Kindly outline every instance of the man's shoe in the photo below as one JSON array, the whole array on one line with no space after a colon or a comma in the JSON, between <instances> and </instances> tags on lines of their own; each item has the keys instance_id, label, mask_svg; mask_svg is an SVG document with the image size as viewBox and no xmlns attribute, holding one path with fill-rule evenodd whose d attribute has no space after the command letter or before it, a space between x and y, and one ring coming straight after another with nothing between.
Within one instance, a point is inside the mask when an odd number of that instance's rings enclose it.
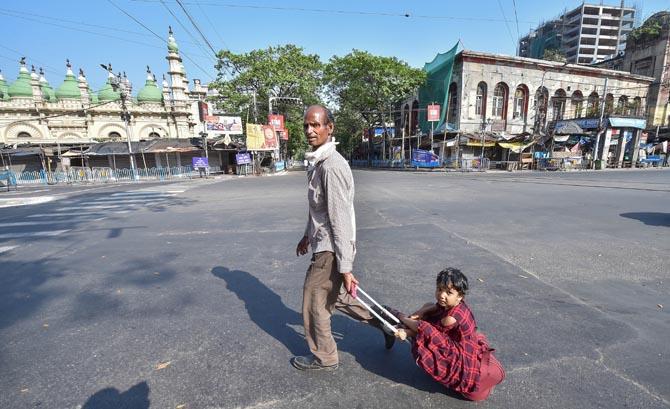
<instances>
[{"instance_id":1,"label":"man's shoe","mask_svg":"<svg viewBox=\"0 0 670 409\"><path fill-rule=\"evenodd\" d=\"M391 349L394 344L396 339L395 334L388 329L380 320L375 317L374 319L377 324L382 332L384 337L385 347L387 349ZM372 308L377 314L383 317L388 321L390 321L386 315L380 308L373 304ZM383 306L385 309L395 315L395 313L390 310L388 306Z\"/></svg>"},{"instance_id":2,"label":"man's shoe","mask_svg":"<svg viewBox=\"0 0 670 409\"><path fill-rule=\"evenodd\" d=\"M333 371L339 368L339 364L336 364L328 366L323 365L317 361L313 354L308 356L294 356L290 361L295 368L299 370L314 370Z\"/></svg>"},{"instance_id":3,"label":"man's shoe","mask_svg":"<svg viewBox=\"0 0 670 409\"><path fill-rule=\"evenodd\" d=\"M383 332L385 344L385 349L390 350L394 345L396 338L394 334L389 334L384 330L382 330Z\"/></svg>"}]
</instances>

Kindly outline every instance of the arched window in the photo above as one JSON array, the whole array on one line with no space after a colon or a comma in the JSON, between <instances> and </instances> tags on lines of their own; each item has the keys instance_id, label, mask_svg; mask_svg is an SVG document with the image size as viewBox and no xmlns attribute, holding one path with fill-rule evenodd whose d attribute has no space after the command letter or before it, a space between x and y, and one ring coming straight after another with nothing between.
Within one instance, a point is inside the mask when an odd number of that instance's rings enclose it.
<instances>
[{"instance_id":1,"label":"arched window","mask_svg":"<svg viewBox=\"0 0 670 409\"><path fill-rule=\"evenodd\" d=\"M641 98L639 97L635 97L633 101L632 108L632 115L639 116L643 115L642 114Z\"/></svg>"},{"instance_id":2,"label":"arched window","mask_svg":"<svg viewBox=\"0 0 670 409\"><path fill-rule=\"evenodd\" d=\"M526 86L522 84L516 88L514 99L513 119L526 119L527 111L528 90Z\"/></svg>"},{"instance_id":3,"label":"arched window","mask_svg":"<svg viewBox=\"0 0 670 409\"><path fill-rule=\"evenodd\" d=\"M449 92L449 99L447 115L447 123L456 126L458 117L458 92L457 85L455 82L450 84L448 94Z\"/></svg>"},{"instance_id":4,"label":"arched window","mask_svg":"<svg viewBox=\"0 0 670 409\"><path fill-rule=\"evenodd\" d=\"M26 132L20 132L19 134L18 132L17 138L30 138L33 136L30 133Z\"/></svg>"},{"instance_id":5,"label":"arched window","mask_svg":"<svg viewBox=\"0 0 670 409\"><path fill-rule=\"evenodd\" d=\"M121 135L117 132L111 132L108 134L108 138L111 140L117 140L121 139Z\"/></svg>"},{"instance_id":6,"label":"arched window","mask_svg":"<svg viewBox=\"0 0 670 409\"><path fill-rule=\"evenodd\" d=\"M535 97L535 110L536 114L535 119L535 127L538 131L543 127L546 122L547 109L548 103L548 90L544 87L539 87L536 92Z\"/></svg>"},{"instance_id":7,"label":"arched window","mask_svg":"<svg viewBox=\"0 0 670 409\"><path fill-rule=\"evenodd\" d=\"M571 99L572 106L572 110L574 118L581 118L583 114L583 109L584 99L583 95L581 91L578 90L573 92Z\"/></svg>"},{"instance_id":8,"label":"arched window","mask_svg":"<svg viewBox=\"0 0 670 409\"><path fill-rule=\"evenodd\" d=\"M477 87L476 95L475 108L475 115L485 119L486 115L486 107L487 85L485 82L480 82Z\"/></svg>"},{"instance_id":9,"label":"arched window","mask_svg":"<svg viewBox=\"0 0 670 409\"><path fill-rule=\"evenodd\" d=\"M627 96L623 95L619 97L616 109L616 114L625 115L629 115L628 98Z\"/></svg>"},{"instance_id":10,"label":"arched window","mask_svg":"<svg viewBox=\"0 0 670 409\"><path fill-rule=\"evenodd\" d=\"M599 110L599 97L598 93L594 91L589 95L587 105L587 109L586 116L589 117L594 117L598 116Z\"/></svg>"},{"instance_id":11,"label":"arched window","mask_svg":"<svg viewBox=\"0 0 670 409\"><path fill-rule=\"evenodd\" d=\"M613 94L609 93L606 95L605 102L605 114L611 115L614 111L614 98Z\"/></svg>"},{"instance_id":12,"label":"arched window","mask_svg":"<svg viewBox=\"0 0 670 409\"><path fill-rule=\"evenodd\" d=\"M566 101L566 92L562 89L557 89L553 97L552 105L553 111L553 119L554 121L558 120L562 120L564 117Z\"/></svg>"},{"instance_id":13,"label":"arched window","mask_svg":"<svg viewBox=\"0 0 670 409\"><path fill-rule=\"evenodd\" d=\"M148 138L153 139L157 139L161 137L159 133L153 131L149 133Z\"/></svg>"},{"instance_id":14,"label":"arched window","mask_svg":"<svg viewBox=\"0 0 670 409\"><path fill-rule=\"evenodd\" d=\"M508 88L505 83L499 82L494 89L493 101L492 110L492 115L494 118L505 119L507 110Z\"/></svg>"}]
</instances>

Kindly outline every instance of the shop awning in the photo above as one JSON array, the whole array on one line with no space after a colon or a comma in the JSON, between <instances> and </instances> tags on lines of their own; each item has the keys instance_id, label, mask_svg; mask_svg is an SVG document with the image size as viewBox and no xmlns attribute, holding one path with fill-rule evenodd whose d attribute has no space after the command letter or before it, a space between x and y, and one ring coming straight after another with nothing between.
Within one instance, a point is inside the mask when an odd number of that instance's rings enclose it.
<instances>
[{"instance_id":1,"label":"shop awning","mask_svg":"<svg viewBox=\"0 0 670 409\"><path fill-rule=\"evenodd\" d=\"M617 117L610 117L608 120L611 127L631 128L644 129L646 128L646 120L637 118Z\"/></svg>"},{"instance_id":2,"label":"shop awning","mask_svg":"<svg viewBox=\"0 0 670 409\"><path fill-rule=\"evenodd\" d=\"M199 145L194 145L193 141L189 139L177 139L173 138L171 139L161 139L150 141L148 146L143 149L143 153L161 153L184 152L198 151L202 149Z\"/></svg>"},{"instance_id":3,"label":"shop awning","mask_svg":"<svg viewBox=\"0 0 670 409\"><path fill-rule=\"evenodd\" d=\"M553 136L553 140L556 142L565 142L570 138L570 134L567 134L563 135L555 135Z\"/></svg>"},{"instance_id":4,"label":"shop awning","mask_svg":"<svg viewBox=\"0 0 670 409\"><path fill-rule=\"evenodd\" d=\"M126 142L104 142L106 143L92 144L88 150L84 152L84 156L95 156L118 155L128 155L128 146ZM133 153L140 153L142 149L152 142L151 141L147 142L132 142L131 145Z\"/></svg>"},{"instance_id":5,"label":"shop awning","mask_svg":"<svg viewBox=\"0 0 670 409\"><path fill-rule=\"evenodd\" d=\"M554 129L554 133L558 135L581 134L585 133L582 128L576 121L570 120L565 121L557 121Z\"/></svg>"},{"instance_id":6,"label":"shop awning","mask_svg":"<svg viewBox=\"0 0 670 409\"><path fill-rule=\"evenodd\" d=\"M0 151L4 155L14 156L18 157L25 156L41 155L44 153L40 147L26 147L24 148L7 149Z\"/></svg>"},{"instance_id":7,"label":"shop awning","mask_svg":"<svg viewBox=\"0 0 670 409\"><path fill-rule=\"evenodd\" d=\"M498 142L499 146L505 149L509 149L513 152L515 153L519 153L526 149L528 147L534 144L534 141L524 143L522 142Z\"/></svg>"}]
</instances>

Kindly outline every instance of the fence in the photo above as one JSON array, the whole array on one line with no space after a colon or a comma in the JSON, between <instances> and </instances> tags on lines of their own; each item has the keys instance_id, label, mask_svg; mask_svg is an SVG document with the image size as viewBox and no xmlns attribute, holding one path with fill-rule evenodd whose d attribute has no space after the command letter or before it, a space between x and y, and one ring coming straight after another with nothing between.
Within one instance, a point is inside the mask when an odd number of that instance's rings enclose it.
<instances>
[{"instance_id":1,"label":"fence","mask_svg":"<svg viewBox=\"0 0 670 409\"><path fill-rule=\"evenodd\" d=\"M461 160L450 159L444 160L438 168L450 169L464 171L487 171L490 167L490 160L484 157L483 161L478 158L473 159L459 159ZM377 168L414 168L409 160L372 160L370 163L370 167ZM368 160L352 160L352 166L357 167L368 167Z\"/></svg>"},{"instance_id":2,"label":"fence","mask_svg":"<svg viewBox=\"0 0 670 409\"><path fill-rule=\"evenodd\" d=\"M130 169L114 169L106 167L97 167L93 168L83 167L72 167L65 171L58 171L50 172L42 170L40 171L30 171L17 173L10 171L9 172L18 185L51 184L57 184L61 183L72 184L127 182L146 180L156 180L160 181L178 179L197 177L199 174L197 170L193 170L191 166L178 167L142 168L138 169L134 172ZM215 172L219 170L218 167L212 167L209 172Z\"/></svg>"}]
</instances>

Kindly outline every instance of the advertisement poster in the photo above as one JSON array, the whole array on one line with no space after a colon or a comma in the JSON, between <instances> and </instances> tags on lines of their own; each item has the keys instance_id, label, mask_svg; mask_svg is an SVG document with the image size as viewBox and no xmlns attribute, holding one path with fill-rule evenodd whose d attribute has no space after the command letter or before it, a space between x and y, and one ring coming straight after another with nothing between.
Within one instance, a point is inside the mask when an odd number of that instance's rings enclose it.
<instances>
[{"instance_id":1,"label":"advertisement poster","mask_svg":"<svg viewBox=\"0 0 670 409\"><path fill-rule=\"evenodd\" d=\"M246 128L247 132L247 149L251 151L264 150L275 150L278 145L277 137L271 125L247 124Z\"/></svg>"},{"instance_id":2,"label":"advertisement poster","mask_svg":"<svg viewBox=\"0 0 670 409\"><path fill-rule=\"evenodd\" d=\"M438 156L434 153L430 151L415 149L412 153L412 166L417 167L437 167L440 165Z\"/></svg>"},{"instance_id":3,"label":"advertisement poster","mask_svg":"<svg viewBox=\"0 0 670 409\"><path fill-rule=\"evenodd\" d=\"M207 132L214 135L223 135L221 134L237 135L242 134L242 124L241 117L229 116L206 116L206 122Z\"/></svg>"}]
</instances>

